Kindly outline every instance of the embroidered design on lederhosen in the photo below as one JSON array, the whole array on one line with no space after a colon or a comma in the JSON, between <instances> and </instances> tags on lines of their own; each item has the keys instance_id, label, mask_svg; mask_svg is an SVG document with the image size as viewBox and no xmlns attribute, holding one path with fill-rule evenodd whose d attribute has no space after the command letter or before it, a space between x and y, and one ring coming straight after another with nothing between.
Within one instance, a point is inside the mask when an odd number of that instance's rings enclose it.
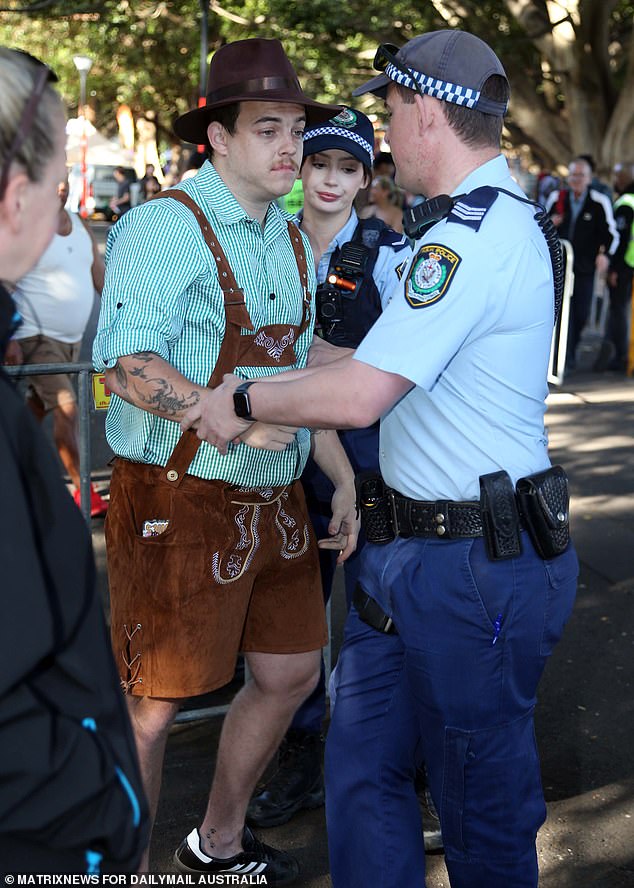
<instances>
[{"instance_id":1,"label":"embroidered design on lederhosen","mask_svg":"<svg viewBox=\"0 0 634 888\"><path fill-rule=\"evenodd\" d=\"M127 679L121 679L121 686L124 694L128 694L135 685L144 683L141 674L142 646L141 642L142 634L142 625L138 623L131 630L127 624L123 625L126 641L125 648L121 653L127 672ZM137 634L136 643L139 646L133 654L133 643Z\"/></svg>"},{"instance_id":2,"label":"embroidered design on lederhosen","mask_svg":"<svg viewBox=\"0 0 634 888\"><path fill-rule=\"evenodd\" d=\"M268 355L278 362L288 346L293 344L295 340L295 334L293 329L289 328L288 333L280 339L276 339L266 334L264 330L260 330L253 340L254 344L265 349Z\"/></svg>"},{"instance_id":3,"label":"embroidered design on lederhosen","mask_svg":"<svg viewBox=\"0 0 634 888\"><path fill-rule=\"evenodd\" d=\"M296 520L285 512L282 506L283 502L289 499L289 495L286 490L280 498L276 518L276 524L280 532L282 539L282 546L280 553L284 559L291 559L302 556L307 550L309 543L309 530L305 523L301 529Z\"/></svg>"},{"instance_id":4,"label":"embroidered design on lederhosen","mask_svg":"<svg viewBox=\"0 0 634 888\"><path fill-rule=\"evenodd\" d=\"M279 534L280 547L279 553L283 559L288 560L300 557L309 549L310 533L307 523L299 521L288 512L289 491L284 487L275 497L270 489L257 490L257 488L250 491L261 501L247 501L240 499L231 499L231 504L236 507L234 522L238 532L238 537L232 547L225 549L224 553L217 551L213 553L211 561L214 580L222 585L234 582L243 577L253 560L260 546L259 524L263 517L270 518L264 510L274 508L273 522ZM247 495L245 490L239 490L234 493L238 497Z\"/></svg>"}]
</instances>

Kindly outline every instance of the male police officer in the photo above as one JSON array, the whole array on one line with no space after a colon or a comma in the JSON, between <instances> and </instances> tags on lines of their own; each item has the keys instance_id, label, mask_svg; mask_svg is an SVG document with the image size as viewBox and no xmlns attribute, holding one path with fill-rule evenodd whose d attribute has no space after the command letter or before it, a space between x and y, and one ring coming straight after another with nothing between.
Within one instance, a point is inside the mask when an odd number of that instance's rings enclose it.
<instances>
[{"instance_id":1,"label":"male police officer","mask_svg":"<svg viewBox=\"0 0 634 888\"><path fill-rule=\"evenodd\" d=\"M391 116L390 142L401 188L433 197L409 221L437 222L421 230L404 283L352 357L275 382L246 382L228 376L215 394L215 413L190 410L186 422L220 449L246 426L233 416L326 426L366 426L381 416L381 469L383 477L361 487L361 501L371 517L365 533L385 545L368 544L337 670L337 696L326 751L327 810L333 884L339 888L424 884L424 853L411 764L421 745L435 804L440 812L447 866L453 888L535 888L538 880L535 838L545 812L533 726L537 682L574 603L578 563L567 534L567 493L564 472L550 466L544 422L547 368L554 315L553 270L559 250L552 230L547 241L500 154L499 140L510 87L501 64L487 44L465 32L445 30L416 37L399 50L381 45L374 64L382 73L360 89L384 96Z\"/></svg>"}]
</instances>

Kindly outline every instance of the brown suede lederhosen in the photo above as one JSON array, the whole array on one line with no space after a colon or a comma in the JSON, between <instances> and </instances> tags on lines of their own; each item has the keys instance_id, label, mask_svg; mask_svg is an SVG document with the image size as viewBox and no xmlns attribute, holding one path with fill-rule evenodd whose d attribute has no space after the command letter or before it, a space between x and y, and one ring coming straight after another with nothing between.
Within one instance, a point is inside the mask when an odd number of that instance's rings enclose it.
<instances>
[{"instance_id":1,"label":"brown suede lederhosen","mask_svg":"<svg viewBox=\"0 0 634 888\"><path fill-rule=\"evenodd\" d=\"M111 637L123 687L127 693L172 698L192 696L218 688L232 679L238 650L272 653L295 653L318 649L326 643L327 635L316 544L308 518L301 484L296 481L285 487L258 488L205 479L186 474L201 442L190 430L182 435L165 467L117 460L113 471L106 534L111 604ZM310 305L306 261L300 234L290 222L289 231L303 287L303 315L301 325L267 325L246 336L241 329L254 330L244 299L206 216L185 192L171 190L154 197L178 199L193 211L216 261L224 296L226 331L209 386L214 387L237 366L291 366L296 360L294 344L310 323Z\"/></svg>"}]
</instances>

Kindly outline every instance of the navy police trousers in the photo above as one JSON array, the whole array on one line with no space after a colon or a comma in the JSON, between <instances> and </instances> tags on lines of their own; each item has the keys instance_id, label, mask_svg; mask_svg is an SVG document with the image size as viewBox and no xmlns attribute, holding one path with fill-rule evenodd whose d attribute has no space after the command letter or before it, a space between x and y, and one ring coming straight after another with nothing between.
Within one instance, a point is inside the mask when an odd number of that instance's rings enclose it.
<instances>
[{"instance_id":1,"label":"navy police trousers","mask_svg":"<svg viewBox=\"0 0 634 888\"><path fill-rule=\"evenodd\" d=\"M326 804L333 888L425 888L425 865L420 811L414 787L415 767L424 759L432 797L440 815L447 867L453 888L536 888L538 880L535 839L546 813L533 725L537 686L547 658L560 637L574 601L579 563L572 545L559 557L549 562L538 558L525 532L521 557L492 563L487 557L482 539L449 541L399 538L385 546L365 546L359 583L392 617L399 634L384 634L362 623L353 607L349 615L334 681L336 696L326 747Z\"/></svg>"}]
</instances>

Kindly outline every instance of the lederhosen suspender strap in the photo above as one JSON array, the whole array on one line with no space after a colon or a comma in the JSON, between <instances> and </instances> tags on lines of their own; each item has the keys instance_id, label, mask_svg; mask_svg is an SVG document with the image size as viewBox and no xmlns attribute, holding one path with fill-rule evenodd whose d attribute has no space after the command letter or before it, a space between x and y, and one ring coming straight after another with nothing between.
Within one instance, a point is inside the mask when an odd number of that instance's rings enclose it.
<instances>
[{"instance_id":1,"label":"lederhosen suspender strap","mask_svg":"<svg viewBox=\"0 0 634 888\"><path fill-rule=\"evenodd\" d=\"M218 270L218 279L223 292L226 326L225 333L215 367L207 385L212 389L221 383L224 375L232 372L238 364L240 354L253 338L240 335L242 329L253 331L253 324L247 310L243 291L238 285L224 253L209 221L197 203L184 190L172 189L155 195L152 199L171 198L179 201L193 213L200 227L203 237L214 257ZM184 432L176 445L161 475L161 479L173 486L179 486L201 443L195 432L191 429ZM306 257L301 236L296 226L288 221L289 234L297 265L303 290L303 314L298 336L306 330L310 320L310 298Z\"/></svg>"}]
</instances>

